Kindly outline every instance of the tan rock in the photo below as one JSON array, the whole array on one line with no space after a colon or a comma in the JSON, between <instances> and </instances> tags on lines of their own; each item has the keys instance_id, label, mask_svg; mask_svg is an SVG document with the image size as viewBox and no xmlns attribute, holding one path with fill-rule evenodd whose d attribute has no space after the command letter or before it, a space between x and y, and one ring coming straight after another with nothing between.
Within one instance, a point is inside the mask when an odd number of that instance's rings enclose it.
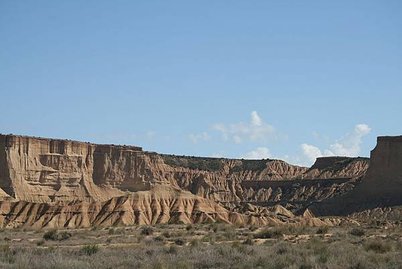
<instances>
[{"instance_id":1,"label":"tan rock","mask_svg":"<svg viewBox=\"0 0 402 269\"><path fill-rule=\"evenodd\" d=\"M315 206L331 201L360 201L375 206L383 204L390 205L402 204L401 197L401 138L379 138L379 144L372 153L371 165L366 175L370 160L363 158L329 157L319 158L311 168L295 166L279 160L244 160L163 155L144 151L139 147L129 146L103 145L65 140L6 135L0 135L0 224L4 227L75 227L168 223L194 223L218 221L228 223L262 225L278 225L286 223L317 226L341 223L335 219L321 219L316 217ZM329 206L343 212L339 202L331 202ZM313 203L311 211L304 208Z\"/></svg>"}]
</instances>

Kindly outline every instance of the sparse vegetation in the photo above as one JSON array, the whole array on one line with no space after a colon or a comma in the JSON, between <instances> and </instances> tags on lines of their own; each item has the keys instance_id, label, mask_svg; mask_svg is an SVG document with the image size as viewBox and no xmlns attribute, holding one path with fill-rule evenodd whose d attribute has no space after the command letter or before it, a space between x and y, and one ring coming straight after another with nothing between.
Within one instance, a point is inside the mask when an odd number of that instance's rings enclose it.
<instances>
[{"instance_id":1,"label":"sparse vegetation","mask_svg":"<svg viewBox=\"0 0 402 269\"><path fill-rule=\"evenodd\" d=\"M185 244L185 241L183 239L179 238L174 241L176 245L177 245L181 246Z\"/></svg>"},{"instance_id":2,"label":"sparse vegetation","mask_svg":"<svg viewBox=\"0 0 402 269\"><path fill-rule=\"evenodd\" d=\"M327 226L322 226L324 227L320 227L318 228L316 233L319 234L324 234L328 233L329 229L329 227Z\"/></svg>"},{"instance_id":3,"label":"sparse vegetation","mask_svg":"<svg viewBox=\"0 0 402 269\"><path fill-rule=\"evenodd\" d=\"M375 240L377 241L370 241L365 244L364 248L368 251L373 251L377 253L385 253L391 250L392 249L391 245L386 242Z\"/></svg>"},{"instance_id":4,"label":"sparse vegetation","mask_svg":"<svg viewBox=\"0 0 402 269\"><path fill-rule=\"evenodd\" d=\"M82 253L88 256L90 256L97 253L99 251L99 247L96 245L86 245L82 247L81 250Z\"/></svg>"},{"instance_id":5,"label":"sparse vegetation","mask_svg":"<svg viewBox=\"0 0 402 269\"><path fill-rule=\"evenodd\" d=\"M66 241L57 239L63 231L53 230L46 232L50 240L43 239L43 233L12 230L3 230L3 238L9 238L0 247L0 268L11 269L90 268L201 268L400 268L402 245L400 239L402 232L401 227L392 227L385 229L357 227L366 233L357 237L353 235L351 227L330 227L330 232L325 228L296 227L291 225L260 228L236 227L218 223L216 224L192 225L190 230L188 225L168 225L118 228L108 229L99 229L67 230L73 235Z\"/></svg>"},{"instance_id":6,"label":"sparse vegetation","mask_svg":"<svg viewBox=\"0 0 402 269\"><path fill-rule=\"evenodd\" d=\"M217 171L223 168L223 164L221 160L222 159L214 158L193 157L187 156L164 155L160 155L163 157L165 163L173 167L182 167L186 168L193 169L208 171Z\"/></svg>"},{"instance_id":7,"label":"sparse vegetation","mask_svg":"<svg viewBox=\"0 0 402 269\"><path fill-rule=\"evenodd\" d=\"M189 245L193 247L197 247L202 243L197 239L193 239L191 240Z\"/></svg>"},{"instance_id":8,"label":"sparse vegetation","mask_svg":"<svg viewBox=\"0 0 402 269\"><path fill-rule=\"evenodd\" d=\"M152 227L147 226L147 227L142 228L141 233L143 235L144 235L148 236L153 234L153 232L154 232Z\"/></svg>"},{"instance_id":9,"label":"sparse vegetation","mask_svg":"<svg viewBox=\"0 0 402 269\"><path fill-rule=\"evenodd\" d=\"M272 229L268 228L258 232L259 233L255 234L255 238L265 239L278 238L282 237L283 236L283 232L279 229Z\"/></svg>"},{"instance_id":10,"label":"sparse vegetation","mask_svg":"<svg viewBox=\"0 0 402 269\"><path fill-rule=\"evenodd\" d=\"M162 234L162 236L166 238L170 238L171 236L170 232L168 231L164 231Z\"/></svg>"},{"instance_id":11,"label":"sparse vegetation","mask_svg":"<svg viewBox=\"0 0 402 269\"><path fill-rule=\"evenodd\" d=\"M350 232L351 235L358 236L360 237L365 235L365 231L363 229L359 228L353 228Z\"/></svg>"},{"instance_id":12,"label":"sparse vegetation","mask_svg":"<svg viewBox=\"0 0 402 269\"><path fill-rule=\"evenodd\" d=\"M237 165L232 168L231 171L232 172L249 171L247 170L256 171L260 171L265 169L267 165L267 160L246 160L242 159L240 164Z\"/></svg>"},{"instance_id":13,"label":"sparse vegetation","mask_svg":"<svg viewBox=\"0 0 402 269\"><path fill-rule=\"evenodd\" d=\"M253 239L249 238L248 238L242 242L244 243L242 244L250 245L254 245L254 243Z\"/></svg>"},{"instance_id":14,"label":"sparse vegetation","mask_svg":"<svg viewBox=\"0 0 402 269\"><path fill-rule=\"evenodd\" d=\"M59 232L56 230L51 230L46 232L45 232L43 236L43 239L47 240L60 241L66 240L70 238L72 234L65 231Z\"/></svg>"},{"instance_id":15,"label":"sparse vegetation","mask_svg":"<svg viewBox=\"0 0 402 269\"><path fill-rule=\"evenodd\" d=\"M51 230L49 231L44 233L43 238L46 240L57 240L57 230Z\"/></svg>"}]
</instances>

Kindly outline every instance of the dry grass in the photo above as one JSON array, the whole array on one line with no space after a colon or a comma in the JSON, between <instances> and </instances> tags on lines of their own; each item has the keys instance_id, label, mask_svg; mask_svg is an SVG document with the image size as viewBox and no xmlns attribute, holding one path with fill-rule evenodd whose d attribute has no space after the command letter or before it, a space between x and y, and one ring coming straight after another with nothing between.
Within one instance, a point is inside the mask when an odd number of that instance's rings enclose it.
<instances>
[{"instance_id":1,"label":"dry grass","mask_svg":"<svg viewBox=\"0 0 402 269\"><path fill-rule=\"evenodd\" d=\"M368 228L364 229L364 235L359 236L351 235L351 227L331 227L319 232L315 229L306 227L275 227L254 230L247 227L238 228L221 224L212 225L169 225L149 227L127 227L123 228L68 230L72 237L62 240L43 240L44 231L3 231L0 235L0 268L102 268L244 268L402 268L402 231L400 227L385 229L378 228L374 229ZM52 231L53 234L62 234L67 231Z\"/></svg>"}]
</instances>

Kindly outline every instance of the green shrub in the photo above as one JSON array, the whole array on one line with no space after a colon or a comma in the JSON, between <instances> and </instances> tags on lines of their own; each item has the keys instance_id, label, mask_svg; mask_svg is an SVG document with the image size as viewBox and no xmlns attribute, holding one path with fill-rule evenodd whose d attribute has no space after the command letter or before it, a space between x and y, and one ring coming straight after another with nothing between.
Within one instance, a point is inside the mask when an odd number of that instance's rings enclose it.
<instances>
[{"instance_id":1,"label":"green shrub","mask_svg":"<svg viewBox=\"0 0 402 269\"><path fill-rule=\"evenodd\" d=\"M161 242L163 242L165 239L161 236L156 236L154 239L154 241Z\"/></svg>"},{"instance_id":2,"label":"green shrub","mask_svg":"<svg viewBox=\"0 0 402 269\"><path fill-rule=\"evenodd\" d=\"M174 241L176 245L182 246L185 245L185 241L183 239L179 238Z\"/></svg>"},{"instance_id":3,"label":"green shrub","mask_svg":"<svg viewBox=\"0 0 402 269\"><path fill-rule=\"evenodd\" d=\"M350 232L351 235L358 236L360 237L365 235L365 231L363 229L359 228L353 228Z\"/></svg>"},{"instance_id":4,"label":"green shrub","mask_svg":"<svg viewBox=\"0 0 402 269\"><path fill-rule=\"evenodd\" d=\"M72 234L65 231L61 232L59 232L56 230L51 230L49 231L44 233L43 238L43 239L48 240L57 241L61 241L69 239L72 235Z\"/></svg>"},{"instance_id":5,"label":"green shrub","mask_svg":"<svg viewBox=\"0 0 402 269\"><path fill-rule=\"evenodd\" d=\"M81 249L81 253L83 253L85 255L90 256L97 253L99 251L99 247L95 244L91 245L87 245L82 247Z\"/></svg>"},{"instance_id":6,"label":"green shrub","mask_svg":"<svg viewBox=\"0 0 402 269\"><path fill-rule=\"evenodd\" d=\"M43 236L43 239L48 240L57 240L57 230L51 230L46 232L45 232Z\"/></svg>"},{"instance_id":7,"label":"green shrub","mask_svg":"<svg viewBox=\"0 0 402 269\"><path fill-rule=\"evenodd\" d=\"M143 235L148 235L146 236L151 235L152 235L154 231L152 227L146 226L148 227L144 227L141 231L142 236Z\"/></svg>"}]
</instances>

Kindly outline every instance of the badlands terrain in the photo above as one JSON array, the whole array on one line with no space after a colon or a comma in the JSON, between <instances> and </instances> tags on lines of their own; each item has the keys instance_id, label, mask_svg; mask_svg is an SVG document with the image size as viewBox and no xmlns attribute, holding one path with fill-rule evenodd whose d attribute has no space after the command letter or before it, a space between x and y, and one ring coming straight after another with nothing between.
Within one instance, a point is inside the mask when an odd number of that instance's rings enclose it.
<instances>
[{"instance_id":1,"label":"badlands terrain","mask_svg":"<svg viewBox=\"0 0 402 269\"><path fill-rule=\"evenodd\" d=\"M0 268L402 268L402 137L379 137L375 148L369 158L328 157L318 158L312 167L295 166L280 160L256 160L209 158L167 155L144 151L136 146L104 145L65 140L9 135L0 135L0 221L1 231Z\"/></svg>"}]
</instances>

